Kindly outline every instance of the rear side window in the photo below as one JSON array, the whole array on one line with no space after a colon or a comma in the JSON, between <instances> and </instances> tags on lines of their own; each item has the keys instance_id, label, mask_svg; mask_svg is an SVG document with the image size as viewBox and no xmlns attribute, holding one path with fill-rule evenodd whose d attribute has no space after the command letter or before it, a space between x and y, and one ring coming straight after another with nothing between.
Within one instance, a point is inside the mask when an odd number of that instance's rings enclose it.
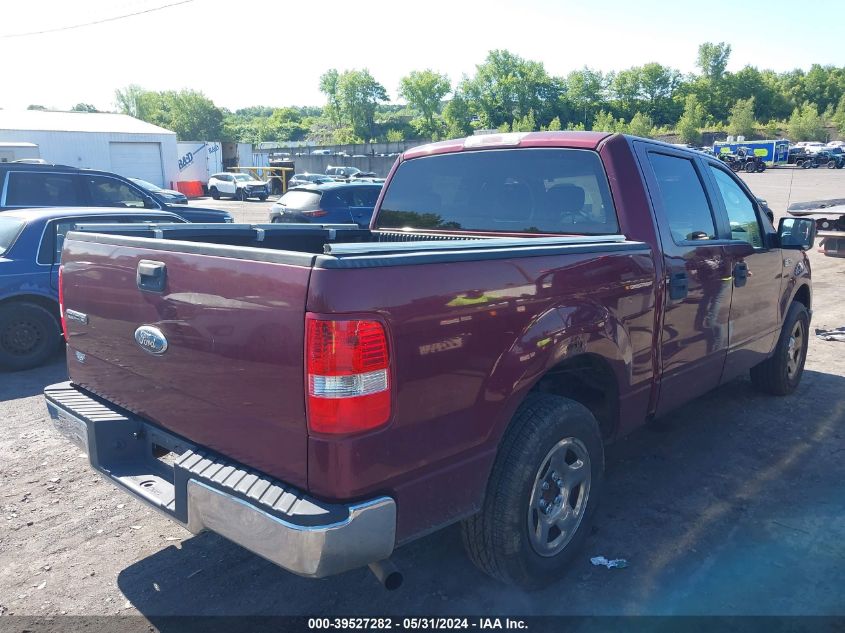
<instances>
[{"instance_id":1,"label":"rear side window","mask_svg":"<svg viewBox=\"0 0 845 633\"><path fill-rule=\"evenodd\" d=\"M677 245L685 242L717 238L712 212L701 181L693 163L689 159L649 152L648 156L659 188L659 193L666 218L673 240Z\"/></svg>"},{"instance_id":2,"label":"rear side window","mask_svg":"<svg viewBox=\"0 0 845 633\"><path fill-rule=\"evenodd\" d=\"M5 203L8 206L79 206L80 202L74 176L70 174L11 172L8 177L8 185Z\"/></svg>"},{"instance_id":3,"label":"rear side window","mask_svg":"<svg viewBox=\"0 0 845 633\"><path fill-rule=\"evenodd\" d=\"M583 234L588 235L618 233L619 227L602 164L596 152L574 149L508 149L455 153L408 160L400 165L388 187L377 220L377 228L406 228L460 230L492 232Z\"/></svg>"},{"instance_id":4,"label":"rear side window","mask_svg":"<svg viewBox=\"0 0 845 633\"><path fill-rule=\"evenodd\" d=\"M278 204L289 208L303 210L314 210L319 208L321 197L320 192L304 191L289 191L279 199Z\"/></svg>"},{"instance_id":5,"label":"rear side window","mask_svg":"<svg viewBox=\"0 0 845 633\"><path fill-rule=\"evenodd\" d=\"M23 228L25 223L24 221L16 218L0 216L0 256L4 255L12 246Z\"/></svg>"}]
</instances>

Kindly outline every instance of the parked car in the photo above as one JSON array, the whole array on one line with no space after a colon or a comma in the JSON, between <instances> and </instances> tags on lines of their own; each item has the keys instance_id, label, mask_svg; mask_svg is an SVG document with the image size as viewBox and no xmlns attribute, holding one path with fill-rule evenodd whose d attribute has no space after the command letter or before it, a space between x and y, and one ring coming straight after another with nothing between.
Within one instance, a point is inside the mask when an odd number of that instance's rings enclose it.
<instances>
[{"instance_id":1,"label":"parked car","mask_svg":"<svg viewBox=\"0 0 845 633\"><path fill-rule=\"evenodd\" d=\"M346 166L328 166L326 169L325 174L337 180L348 180L362 171L356 167Z\"/></svg>"},{"instance_id":2,"label":"parked car","mask_svg":"<svg viewBox=\"0 0 845 633\"><path fill-rule=\"evenodd\" d=\"M154 184L144 180L130 177L129 180L133 182L140 187L149 193L155 198L162 200L166 204L175 204L188 205L188 200L187 196L179 191L161 188Z\"/></svg>"},{"instance_id":3,"label":"parked car","mask_svg":"<svg viewBox=\"0 0 845 633\"><path fill-rule=\"evenodd\" d=\"M835 146L818 152L813 156L815 165L824 166L830 169L841 169L845 164L845 152L841 147Z\"/></svg>"},{"instance_id":4,"label":"parked car","mask_svg":"<svg viewBox=\"0 0 845 633\"><path fill-rule=\"evenodd\" d=\"M328 182L333 182L334 178L321 174L302 173L300 174L294 174L288 182L288 189L302 185L313 184L322 184Z\"/></svg>"},{"instance_id":5,"label":"parked car","mask_svg":"<svg viewBox=\"0 0 845 633\"><path fill-rule=\"evenodd\" d=\"M379 183L353 182L333 182L300 186L289 189L270 209L270 223L290 223L315 222L323 224L342 224L355 223L364 228L369 226L375 204L382 187Z\"/></svg>"},{"instance_id":6,"label":"parked car","mask_svg":"<svg viewBox=\"0 0 845 633\"><path fill-rule=\"evenodd\" d=\"M0 368L19 370L38 366L54 355L61 341L58 284L58 274L63 241L66 233L79 223L123 223L162 222L184 223L183 219L169 212L159 211L120 211L115 209L63 208L46 209L20 209L0 213Z\"/></svg>"},{"instance_id":7,"label":"parked car","mask_svg":"<svg viewBox=\"0 0 845 633\"><path fill-rule=\"evenodd\" d=\"M603 490L604 444L749 371L754 385L769 394L788 395L801 381L810 333L811 283L808 257L815 234L813 220L789 217L773 227L745 183L715 158L652 140L595 132L556 132L478 136L410 149L401 157L378 202L371 229L324 225L177 227L150 238L128 238L118 230L68 238L63 256L63 292L66 328L69 380L47 388L44 395L57 429L88 452L92 468L194 533L209 529L295 573L318 578L369 564L383 579L394 548L458 521L469 556L481 570L507 583L533 587L559 579L587 537ZM714 474L701 472L702 487Z\"/></svg>"},{"instance_id":8,"label":"parked car","mask_svg":"<svg viewBox=\"0 0 845 633\"><path fill-rule=\"evenodd\" d=\"M810 154L816 153L825 149L825 144L820 142L806 142L803 146L805 150Z\"/></svg>"},{"instance_id":9,"label":"parked car","mask_svg":"<svg viewBox=\"0 0 845 633\"><path fill-rule=\"evenodd\" d=\"M0 163L0 215L8 209L62 207L113 207L125 209L170 211L190 222L209 223L233 222L233 217L225 211L184 205L172 205L154 196L127 178L108 172L57 165L47 165Z\"/></svg>"},{"instance_id":10,"label":"parked car","mask_svg":"<svg viewBox=\"0 0 845 633\"><path fill-rule=\"evenodd\" d=\"M257 198L263 201L267 200L270 192L269 182L254 179L251 175L240 173L219 173L211 176L207 184L208 193L213 199L218 200L224 195L239 200L245 201L251 198Z\"/></svg>"}]
</instances>

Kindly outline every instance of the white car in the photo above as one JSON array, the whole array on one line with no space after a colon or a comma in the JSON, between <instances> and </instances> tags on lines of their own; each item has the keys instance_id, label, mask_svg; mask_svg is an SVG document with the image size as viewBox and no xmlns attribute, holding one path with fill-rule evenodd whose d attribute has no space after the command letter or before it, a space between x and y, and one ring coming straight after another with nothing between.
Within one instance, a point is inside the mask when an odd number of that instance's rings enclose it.
<instances>
[{"instance_id":1,"label":"white car","mask_svg":"<svg viewBox=\"0 0 845 633\"><path fill-rule=\"evenodd\" d=\"M246 174L236 173L219 173L211 176L207 185L209 194L213 199L217 200L224 196L230 196L234 199L241 200L246 200L250 198L257 198L263 201L267 200L270 190L269 184L265 181L257 180Z\"/></svg>"},{"instance_id":2,"label":"white car","mask_svg":"<svg viewBox=\"0 0 845 633\"><path fill-rule=\"evenodd\" d=\"M804 144L804 150L810 154L814 154L825 149L825 144L820 142L808 142Z\"/></svg>"}]
</instances>

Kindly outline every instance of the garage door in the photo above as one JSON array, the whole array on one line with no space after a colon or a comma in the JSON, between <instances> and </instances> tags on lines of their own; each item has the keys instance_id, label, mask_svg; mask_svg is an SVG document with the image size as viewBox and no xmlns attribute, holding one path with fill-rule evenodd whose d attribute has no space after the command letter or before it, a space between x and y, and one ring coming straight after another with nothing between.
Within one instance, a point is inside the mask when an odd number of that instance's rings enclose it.
<instances>
[{"instance_id":1,"label":"garage door","mask_svg":"<svg viewBox=\"0 0 845 633\"><path fill-rule=\"evenodd\" d=\"M111 142L110 148L111 171L126 177L138 178L164 187L160 143L124 142Z\"/></svg>"}]
</instances>

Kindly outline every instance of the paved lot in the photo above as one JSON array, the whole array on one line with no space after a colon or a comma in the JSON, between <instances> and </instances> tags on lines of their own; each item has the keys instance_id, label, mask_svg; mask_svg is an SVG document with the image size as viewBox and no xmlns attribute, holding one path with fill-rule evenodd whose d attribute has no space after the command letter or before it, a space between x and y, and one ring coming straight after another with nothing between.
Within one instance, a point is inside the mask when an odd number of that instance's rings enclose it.
<instances>
[{"instance_id":1,"label":"paved lot","mask_svg":"<svg viewBox=\"0 0 845 633\"><path fill-rule=\"evenodd\" d=\"M299 579L210 533L194 537L107 484L87 469L84 458L50 429L40 395L43 386L65 378L63 360L34 371L0 375L0 614L145 614L154 624L158 615L189 614L845 614L842 570L845 565L845 489L842 484L842 460L845 453L845 345L812 338L803 382L795 395L780 399L759 395L746 380L738 380L673 413L660 428L644 428L609 449L605 494L594 531L571 569L556 585L532 594L502 587L476 571L462 554L458 530L451 528L398 550L394 560L406 573L406 584L397 592L385 593L365 569L318 581ZM785 170L747 176L750 186L780 214L791 201L845 196L845 172ZM815 327L845 326L841 291L845 275L845 260L827 258L811 253L815 284ZM214 205L233 210L238 220L258 221L271 203L220 203ZM628 558L631 567L620 571L590 566L590 555Z\"/></svg>"}]
</instances>

